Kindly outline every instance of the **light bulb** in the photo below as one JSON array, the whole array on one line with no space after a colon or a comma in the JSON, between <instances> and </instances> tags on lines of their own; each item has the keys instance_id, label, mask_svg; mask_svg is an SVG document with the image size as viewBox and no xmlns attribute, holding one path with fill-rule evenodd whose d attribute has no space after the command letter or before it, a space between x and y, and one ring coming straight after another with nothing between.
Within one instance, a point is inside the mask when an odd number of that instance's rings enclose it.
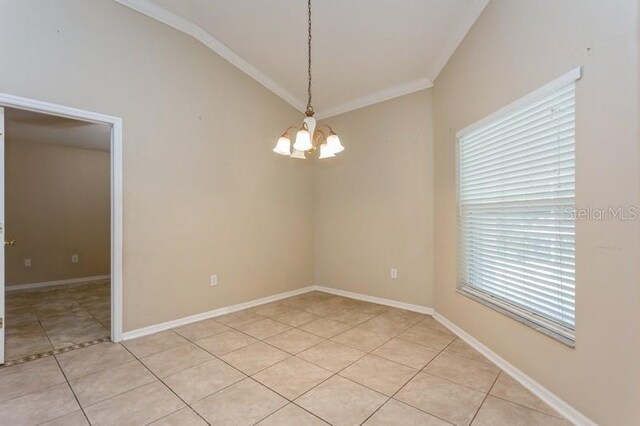
<instances>
[{"instance_id":1,"label":"light bulb","mask_svg":"<svg viewBox=\"0 0 640 426\"><path fill-rule=\"evenodd\" d=\"M339 137L335 134L333 133L327 137L327 144L330 151L335 154L342 152L345 148L344 147L341 143Z\"/></svg>"},{"instance_id":2,"label":"light bulb","mask_svg":"<svg viewBox=\"0 0 640 426\"><path fill-rule=\"evenodd\" d=\"M300 129L297 133L295 142L293 146L294 149L300 151L306 151L312 149L311 137L308 131L304 129Z\"/></svg>"},{"instance_id":3,"label":"light bulb","mask_svg":"<svg viewBox=\"0 0 640 426\"><path fill-rule=\"evenodd\" d=\"M320 145L320 154L319 158L321 159L328 158L336 156L335 155L328 146L327 143L325 143Z\"/></svg>"},{"instance_id":4,"label":"light bulb","mask_svg":"<svg viewBox=\"0 0 640 426\"><path fill-rule=\"evenodd\" d=\"M290 140L286 137L283 136L278 139L278 141L273 151L278 154L290 156L291 155L291 151L290 146L291 145Z\"/></svg>"}]
</instances>

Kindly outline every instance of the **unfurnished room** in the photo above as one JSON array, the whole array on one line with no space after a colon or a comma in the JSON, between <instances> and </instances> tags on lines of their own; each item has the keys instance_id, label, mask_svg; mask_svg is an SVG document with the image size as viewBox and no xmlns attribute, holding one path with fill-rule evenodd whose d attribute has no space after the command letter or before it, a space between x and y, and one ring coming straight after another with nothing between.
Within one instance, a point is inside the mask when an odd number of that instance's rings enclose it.
<instances>
[{"instance_id":1,"label":"unfurnished room","mask_svg":"<svg viewBox=\"0 0 640 426\"><path fill-rule=\"evenodd\" d=\"M640 2L625 0L0 0L0 377L0 426L58 425L465 426L640 425Z\"/></svg>"}]
</instances>

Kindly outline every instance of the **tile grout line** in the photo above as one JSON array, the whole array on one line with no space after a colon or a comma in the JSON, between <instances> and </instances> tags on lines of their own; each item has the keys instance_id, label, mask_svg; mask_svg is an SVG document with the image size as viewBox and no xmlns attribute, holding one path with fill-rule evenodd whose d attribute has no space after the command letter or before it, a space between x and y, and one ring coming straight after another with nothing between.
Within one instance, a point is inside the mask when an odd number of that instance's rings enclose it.
<instances>
[{"instance_id":1,"label":"tile grout line","mask_svg":"<svg viewBox=\"0 0 640 426\"><path fill-rule=\"evenodd\" d=\"M72 393L79 407L88 423L91 424L91 423L84 408L80 402L72 386L66 373L60 364L60 363L56 356L54 354L53 358L55 359L57 365L66 381L67 385ZM71 413L67 413L65 415L69 414ZM64 416L59 416L62 417Z\"/></svg>"},{"instance_id":2,"label":"tile grout line","mask_svg":"<svg viewBox=\"0 0 640 426\"><path fill-rule=\"evenodd\" d=\"M483 406L495 384L497 381L500 374L498 374L494 380L491 386L485 395L481 403L478 407L473 416L469 424L472 425Z\"/></svg>"}]
</instances>

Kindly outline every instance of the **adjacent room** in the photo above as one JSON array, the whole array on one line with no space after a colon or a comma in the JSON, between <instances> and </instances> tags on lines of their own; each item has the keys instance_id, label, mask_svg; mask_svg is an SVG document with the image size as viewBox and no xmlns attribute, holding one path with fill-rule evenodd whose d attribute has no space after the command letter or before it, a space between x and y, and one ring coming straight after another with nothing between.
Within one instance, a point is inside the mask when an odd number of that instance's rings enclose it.
<instances>
[{"instance_id":1,"label":"adjacent room","mask_svg":"<svg viewBox=\"0 0 640 426\"><path fill-rule=\"evenodd\" d=\"M206 0L0 0L0 228L5 243L0 246L0 425L279 425L634 426L640 423L640 4L635 0Z\"/></svg>"}]
</instances>

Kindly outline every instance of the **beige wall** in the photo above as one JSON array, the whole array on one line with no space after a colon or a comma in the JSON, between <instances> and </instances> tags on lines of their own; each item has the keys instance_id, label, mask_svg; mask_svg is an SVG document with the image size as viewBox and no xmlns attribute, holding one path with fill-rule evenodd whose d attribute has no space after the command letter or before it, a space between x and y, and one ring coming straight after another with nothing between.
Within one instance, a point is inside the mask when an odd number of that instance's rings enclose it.
<instances>
[{"instance_id":1,"label":"beige wall","mask_svg":"<svg viewBox=\"0 0 640 426\"><path fill-rule=\"evenodd\" d=\"M5 238L17 240L15 247L7 247L5 254L5 277L7 285L41 282L110 274L110 154L102 151L72 148L62 146L27 142L13 142L8 134L5 143ZM71 263L72 254L79 254L79 263ZM31 267L24 267L24 258L31 258Z\"/></svg>"},{"instance_id":2,"label":"beige wall","mask_svg":"<svg viewBox=\"0 0 640 426\"><path fill-rule=\"evenodd\" d=\"M316 283L345 290L426 306L433 306L432 288L433 268L433 172L431 90L425 90L325 120L340 135L347 149L337 157L316 162L315 189L316 242L315 247ZM398 268L398 279L390 279L391 267Z\"/></svg>"},{"instance_id":3,"label":"beige wall","mask_svg":"<svg viewBox=\"0 0 640 426\"><path fill-rule=\"evenodd\" d=\"M245 74L190 37L109 0L12 1L0 0L0 50L3 58L0 70L0 92L7 93L123 117L124 193L124 331L134 329L310 285L313 278L312 168L308 162L295 162L272 154L271 148L286 125L299 121L303 116ZM218 273L218 288L209 286L209 275Z\"/></svg>"},{"instance_id":4,"label":"beige wall","mask_svg":"<svg viewBox=\"0 0 640 426\"><path fill-rule=\"evenodd\" d=\"M576 207L639 206L639 180L638 3L634 1L564 0L517 1L492 0L434 84L434 103L436 131L435 146L436 254L436 307L438 311L593 420L603 425L640 425L640 221L582 221L577 224L576 246L577 288L576 349L571 349L478 303L456 293L456 251L455 132L548 82L578 65L584 65L584 77L577 83L576 154Z\"/></svg>"}]
</instances>

